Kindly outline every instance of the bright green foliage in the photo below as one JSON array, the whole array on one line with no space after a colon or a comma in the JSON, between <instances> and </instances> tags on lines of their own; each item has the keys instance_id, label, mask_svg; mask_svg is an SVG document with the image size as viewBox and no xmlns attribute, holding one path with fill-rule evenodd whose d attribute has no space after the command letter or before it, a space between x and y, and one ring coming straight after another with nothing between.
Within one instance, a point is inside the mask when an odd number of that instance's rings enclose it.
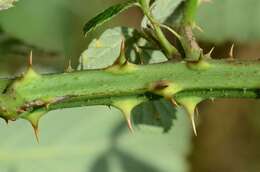
<instances>
[{"instance_id":1,"label":"bright green foliage","mask_svg":"<svg viewBox=\"0 0 260 172\"><path fill-rule=\"evenodd\" d=\"M96 28L97 27L110 20L114 17L116 16L123 11L137 4L136 0L129 0L123 3L112 6L109 8L105 10L92 19L86 23L83 30L85 35Z\"/></svg>"},{"instance_id":2,"label":"bright green foliage","mask_svg":"<svg viewBox=\"0 0 260 172\"><path fill-rule=\"evenodd\" d=\"M260 1L258 0L215 0L210 3L204 3L200 6L198 15L197 20L198 25L205 31L199 34L200 38L206 41L215 42L219 43L230 40L242 42L249 41L256 41L260 39Z\"/></svg>"},{"instance_id":3,"label":"bright green foliage","mask_svg":"<svg viewBox=\"0 0 260 172\"><path fill-rule=\"evenodd\" d=\"M0 0L0 10L4 10L9 8L14 6L12 5L17 1L19 0Z\"/></svg>"}]
</instances>

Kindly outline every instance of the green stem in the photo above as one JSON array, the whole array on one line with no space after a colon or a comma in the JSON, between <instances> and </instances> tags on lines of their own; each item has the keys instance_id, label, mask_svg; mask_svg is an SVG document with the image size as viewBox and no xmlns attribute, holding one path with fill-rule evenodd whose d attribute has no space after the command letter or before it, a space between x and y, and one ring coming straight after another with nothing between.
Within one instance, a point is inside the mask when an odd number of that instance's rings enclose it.
<instances>
[{"instance_id":1,"label":"green stem","mask_svg":"<svg viewBox=\"0 0 260 172\"><path fill-rule=\"evenodd\" d=\"M197 13L198 6L199 4L199 0L187 0L185 3L184 10L184 14L183 19L182 21L183 25L192 25L194 21L196 13Z\"/></svg>"},{"instance_id":2,"label":"green stem","mask_svg":"<svg viewBox=\"0 0 260 172\"><path fill-rule=\"evenodd\" d=\"M155 20L150 11L148 1L146 0L140 0L141 8L144 14L148 19L150 21L153 28L155 32L156 37L160 44L163 49L164 53L165 52L168 59L172 59L172 56L175 55L179 55L179 53L177 49L171 44L165 36L162 30L161 29L160 24Z\"/></svg>"},{"instance_id":3,"label":"green stem","mask_svg":"<svg viewBox=\"0 0 260 172\"><path fill-rule=\"evenodd\" d=\"M199 0L186 0L185 3L183 11L184 15L182 21L180 29L180 33L181 37L180 41L184 50L185 54L185 57L184 57L186 61L198 61L202 53L202 51L197 42L196 41L195 37L194 37L192 29L193 29L195 16L197 12L197 9L199 4Z\"/></svg>"},{"instance_id":4,"label":"green stem","mask_svg":"<svg viewBox=\"0 0 260 172\"><path fill-rule=\"evenodd\" d=\"M178 98L190 96L198 96L204 98L259 98L260 92L260 62L216 60L203 60L196 63L192 62L162 63L164 64L142 65L124 64L124 66L113 66L107 69L81 71L68 73L45 75L39 75L35 73L30 69L22 78L4 79L0 79L0 90L2 93L0 96L0 113L3 118L14 120L18 118L21 114L33 111L39 108L46 108L47 111L56 109L92 105L113 105L115 101L119 101L125 99L140 99L137 101L144 101L152 99L158 95L166 98L173 97Z\"/></svg>"}]
</instances>

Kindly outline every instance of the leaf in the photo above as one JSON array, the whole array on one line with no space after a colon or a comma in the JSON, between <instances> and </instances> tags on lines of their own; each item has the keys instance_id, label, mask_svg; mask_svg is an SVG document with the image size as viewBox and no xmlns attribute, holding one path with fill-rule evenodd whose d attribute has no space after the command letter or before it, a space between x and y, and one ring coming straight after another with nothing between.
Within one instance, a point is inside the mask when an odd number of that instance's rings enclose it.
<instances>
[{"instance_id":1,"label":"leaf","mask_svg":"<svg viewBox=\"0 0 260 172\"><path fill-rule=\"evenodd\" d=\"M198 15L197 20L197 24L205 31L199 34L200 39L211 42L215 42L219 43L230 40L231 41L237 41L242 42L255 41L260 40L260 10L259 12L260 4L260 0L215 0L210 3L204 3L200 6Z\"/></svg>"},{"instance_id":2,"label":"leaf","mask_svg":"<svg viewBox=\"0 0 260 172\"><path fill-rule=\"evenodd\" d=\"M95 39L90 43L88 47L82 54L80 58L80 64L79 68L88 69L92 69L103 68L112 65L115 61L119 55L120 51L121 42L124 40L127 42L133 38L135 30L130 28L122 27L117 27L115 28L106 30L100 37L99 39Z\"/></svg>"},{"instance_id":3,"label":"leaf","mask_svg":"<svg viewBox=\"0 0 260 172\"><path fill-rule=\"evenodd\" d=\"M83 29L85 35L86 35L93 30L99 26L110 20L114 17L120 13L133 6L136 4L136 0L129 0L123 3L112 6L109 8L105 10L92 19L86 23Z\"/></svg>"},{"instance_id":4,"label":"leaf","mask_svg":"<svg viewBox=\"0 0 260 172\"><path fill-rule=\"evenodd\" d=\"M153 3L151 12L155 19L160 23L164 23L171 15L181 3L182 2L186 0L157 0ZM147 16L146 18L145 16L142 22L142 26L145 27L147 26L148 22Z\"/></svg>"},{"instance_id":5,"label":"leaf","mask_svg":"<svg viewBox=\"0 0 260 172\"><path fill-rule=\"evenodd\" d=\"M162 100L151 101L140 104L139 106L134 109L133 116L133 120L134 124L138 126L146 124L147 125L162 127L164 131L164 132L168 132L171 128L173 125L173 120L176 120L176 110L172 104L164 99L160 99Z\"/></svg>"},{"instance_id":6,"label":"leaf","mask_svg":"<svg viewBox=\"0 0 260 172\"><path fill-rule=\"evenodd\" d=\"M135 132L134 136L129 133L126 127L118 128L124 120L118 110L100 106L95 107L81 108L77 108L52 112L43 117L40 123L40 145L35 141L31 127L26 121L22 120L17 121L6 126L3 121L0 121L0 133L1 137L0 148L0 171L33 172L61 172L69 172L73 171L78 172L126 172L131 171L142 172L146 169L157 169L157 171L170 171L187 172L187 157L189 153L191 141L190 137L191 135L190 124L183 111L178 111L177 116L177 120L173 130L166 134L161 134L160 129L156 128ZM120 134L115 137L111 135L117 130L121 130ZM130 165L126 164L130 158Z\"/></svg>"},{"instance_id":7,"label":"leaf","mask_svg":"<svg viewBox=\"0 0 260 172\"><path fill-rule=\"evenodd\" d=\"M50 51L58 53L63 56L62 69L64 69L64 58L71 58L75 57L75 60L86 44L87 40L82 38L82 26L85 20L94 15L99 9L112 3L111 2L100 0L92 1L72 0L23 0L16 4L15 8L10 9L0 13L0 24L4 31L13 37L17 38L25 43L39 48L49 52ZM51 62L45 66L52 66ZM76 62L72 58L72 63Z\"/></svg>"},{"instance_id":8,"label":"leaf","mask_svg":"<svg viewBox=\"0 0 260 172\"><path fill-rule=\"evenodd\" d=\"M120 163L124 172L133 172L133 171L137 172L143 170L141 171L150 172L159 172L160 170L155 167L151 164L147 164L144 160L141 160L126 153L122 151L116 151L116 155L117 155L119 160L121 161Z\"/></svg>"},{"instance_id":9,"label":"leaf","mask_svg":"<svg viewBox=\"0 0 260 172\"><path fill-rule=\"evenodd\" d=\"M40 1L32 0L23 0L22 2L18 3L14 9L5 11L5 12L0 14L1 15L0 20L1 25L4 31L16 38L21 40L28 44L30 44L41 48L45 50L60 52L64 51L64 47L68 38L68 33L65 38L65 33L71 28L69 23L71 19L69 18L71 17L68 8L66 8L67 0L55 0L57 1L49 0Z\"/></svg>"},{"instance_id":10,"label":"leaf","mask_svg":"<svg viewBox=\"0 0 260 172\"><path fill-rule=\"evenodd\" d=\"M13 4L19 0L0 0L0 11L3 10L13 7Z\"/></svg>"}]
</instances>

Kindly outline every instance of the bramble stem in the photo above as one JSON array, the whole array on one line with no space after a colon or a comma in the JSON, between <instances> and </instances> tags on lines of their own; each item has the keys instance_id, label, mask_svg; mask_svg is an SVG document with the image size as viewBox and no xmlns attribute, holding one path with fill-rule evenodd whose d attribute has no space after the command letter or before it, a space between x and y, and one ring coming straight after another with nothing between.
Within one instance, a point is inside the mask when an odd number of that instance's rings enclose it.
<instances>
[{"instance_id":1,"label":"bramble stem","mask_svg":"<svg viewBox=\"0 0 260 172\"><path fill-rule=\"evenodd\" d=\"M260 94L260 62L256 61L239 61L217 60L205 60L196 63L192 62L172 62L148 65L139 65L127 64L124 66L114 66L107 69L79 71L70 73L65 73L46 75L39 75L31 71L26 73L23 78L5 79L0 79L0 90L2 93L0 96L0 106L1 116L7 119L16 120L22 113L30 112L40 108L46 108L48 111L56 109L92 105L113 105L113 102L123 99L132 98L139 99L142 101L153 99L153 95L158 95L164 97L172 97L176 98L198 96L205 99L212 98L259 98ZM166 86L161 84L167 83Z\"/></svg>"}]
</instances>

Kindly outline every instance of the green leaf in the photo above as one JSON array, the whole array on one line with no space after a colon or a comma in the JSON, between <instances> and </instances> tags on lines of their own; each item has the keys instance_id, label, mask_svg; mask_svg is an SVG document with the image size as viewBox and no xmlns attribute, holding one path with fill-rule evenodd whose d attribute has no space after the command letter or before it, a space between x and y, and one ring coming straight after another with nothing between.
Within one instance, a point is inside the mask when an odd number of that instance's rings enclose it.
<instances>
[{"instance_id":1,"label":"green leaf","mask_svg":"<svg viewBox=\"0 0 260 172\"><path fill-rule=\"evenodd\" d=\"M172 104L164 99L160 99L162 100L151 101L140 104L139 106L134 109L133 116L133 120L134 124L138 126L147 125L162 127L164 130L164 132L168 132L171 128L173 125L173 120L176 120L176 110Z\"/></svg>"},{"instance_id":2,"label":"green leaf","mask_svg":"<svg viewBox=\"0 0 260 172\"><path fill-rule=\"evenodd\" d=\"M215 42L219 43L230 40L231 41L237 41L241 42L254 41L260 40L260 1L258 0L216 0L211 3L204 3L200 6L198 15L197 19L197 23L205 32L199 34L200 39L211 42Z\"/></svg>"},{"instance_id":3,"label":"green leaf","mask_svg":"<svg viewBox=\"0 0 260 172\"><path fill-rule=\"evenodd\" d=\"M80 64L79 68L88 69L92 69L103 68L112 65L115 61L119 55L120 51L120 46L123 40L126 41L127 45L129 45L129 40L131 43L131 39L134 39L135 31L134 29L123 27L117 27L115 28L106 30L100 37L99 39L95 39L90 43L88 47L82 54L80 58Z\"/></svg>"},{"instance_id":4,"label":"green leaf","mask_svg":"<svg viewBox=\"0 0 260 172\"><path fill-rule=\"evenodd\" d=\"M15 4L15 8L1 12L0 13L0 24L4 31L10 35L28 44L42 49L46 51L52 51L61 54L63 59L62 65L64 69L64 58L69 58L78 57L78 55L86 45L86 39L83 39L82 34L80 31L86 19L88 19L92 16L101 8L110 4L111 2L99 0L94 1L70 0L23 0ZM49 64L49 66L53 64Z\"/></svg>"},{"instance_id":5,"label":"green leaf","mask_svg":"<svg viewBox=\"0 0 260 172\"><path fill-rule=\"evenodd\" d=\"M67 42L69 38L68 33L71 28L70 25L71 15L68 11L70 10L66 5L68 4L68 0L55 0L57 1L49 0L40 1L32 0L24 0L19 3L17 3L16 7L11 10L6 11L1 13L0 22L2 27L4 31L13 36L29 44L39 47L43 48L45 50L60 52L64 51Z\"/></svg>"},{"instance_id":6,"label":"green leaf","mask_svg":"<svg viewBox=\"0 0 260 172\"><path fill-rule=\"evenodd\" d=\"M102 106L77 108L52 112L43 117L40 123L40 144L36 143L31 126L27 121L22 120L6 125L0 119L0 133L1 137L0 148L0 172L8 171L23 172L73 172L126 172L130 171L143 172L147 169L154 171L166 171L187 172L187 156L190 150L190 139L191 133L189 121L183 111L178 110L177 117L178 118L173 129L168 134L161 134L160 128L144 128L133 135L129 133L123 118L117 109L109 108Z\"/></svg>"},{"instance_id":7,"label":"green leaf","mask_svg":"<svg viewBox=\"0 0 260 172\"><path fill-rule=\"evenodd\" d=\"M19 0L0 0L0 11L3 10L13 7L13 4Z\"/></svg>"},{"instance_id":8,"label":"green leaf","mask_svg":"<svg viewBox=\"0 0 260 172\"><path fill-rule=\"evenodd\" d=\"M114 17L118 15L118 14L131 7L135 5L136 5L136 0L129 0L123 3L112 6L109 8L105 10L92 19L86 23L83 29L85 35L89 34L88 33L96 28L101 25L110 20Z\"/></svg>"},{"instance_id":9,"label":"green leaf","mask_svg":"<svg viewBox=\"0 0 260 172\"><path fill-rule=\"evenodd\" d=\"M151 12L154 17L158 22L163 23L173 14L176 9L181 3L182 2L186 0L156 0L152 5ZM142 26L145 28L148 22L147 16L146 18L145 16L142 22Z\"/></svg>"}]
</instances>

